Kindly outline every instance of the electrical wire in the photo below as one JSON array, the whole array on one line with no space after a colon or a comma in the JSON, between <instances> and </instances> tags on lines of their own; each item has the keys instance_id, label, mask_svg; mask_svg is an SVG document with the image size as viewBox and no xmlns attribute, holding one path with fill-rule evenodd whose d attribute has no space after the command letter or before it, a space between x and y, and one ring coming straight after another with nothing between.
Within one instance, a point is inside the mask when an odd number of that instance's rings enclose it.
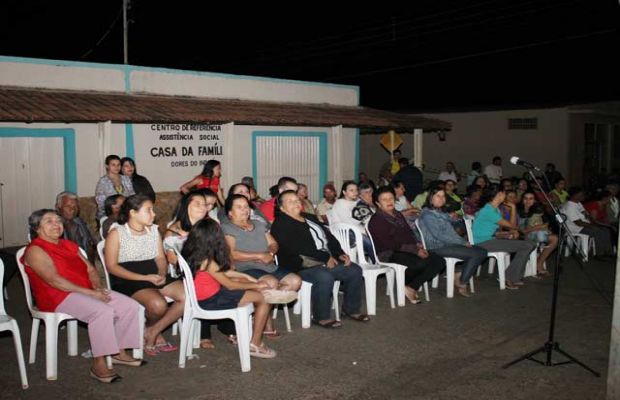
<instances>
[{"instance_id":1,"label":"electrical wire","mask_svg":"<svg viewBox=\"0 0 620 400\"><path fill-rule=\"evenodd\" d=\"M123 10L121 6L121 8L112 22L109 27L106 31L96 43L94 46L79 57L79 60L82 60L89 56L92 52L98 48L100 44L104 41L111 32L118 22L119 21Z\"/></svg>"}]
</instances>

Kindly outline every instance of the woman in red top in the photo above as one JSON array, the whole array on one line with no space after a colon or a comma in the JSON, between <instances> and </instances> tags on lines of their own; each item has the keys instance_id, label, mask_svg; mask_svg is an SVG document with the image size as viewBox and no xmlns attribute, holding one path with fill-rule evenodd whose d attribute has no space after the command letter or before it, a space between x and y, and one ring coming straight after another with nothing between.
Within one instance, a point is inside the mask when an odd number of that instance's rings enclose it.
<instances>
[{"instance_id":1,"label":"woman in red top","mask_svg":"<svg viewBox=\"0 0 620 400\"><path fill-rule=\"evenodd\" d=\"M113 355L111 363L132 366L141 366L143 362L128 355L123 349L128 348L141 348L141 339L139 329L139 304L130 298L119 293L105 289L95 268L80 252L76 244L68 240L62 239L63 229L62 218L53 210L43 209L34 212L29 218L30 235L33 239L26 249L25 253L21 260L29 277L31 288L38 307L41 311L66 313L87 324L93 357L93 365L90 370L91 377L105 383L111 383L119 380L120 376L107 368L104 356Z\"/></svg>"},{"instance_id":2,"label":"woman in red top","mask_svg":"<svg viewBox=\"0 0 620 400\"><path fill-rule=\"evenodd\" d=\"M195 177L191 180L185 183L180 188L180 190L184 195L193 189L209 188L217 195L220 205L224 204L223 190L220 185L221 171L221 165L219 161L215 160L210 160L205 163L201 174Z\"/></svg>"},{"instance_id":3,"label":"woman in red top","mask_svg":"<svg viewBox=\"0 0 620 400\"><path fill-rule=\"evenodd\" d=\"M263 331L269 314L270 306L259 291L270 288L265 281L258 281L248 275L234 271L231 262L231 255L220 226L214 221L210 219L204 219L193 226L182 250L182 255L187 261L189 266L195 273L194 279L198 303L204 310L218 310L234 308L250 303L254 304L255 309L253 323L253 332L250 344L250 356L262 358L276 358L276 352L265 345L262 340Z\"/></svg>"},{"instance_id":4,"label":"woman in red top","mask_svg":"<svg viewBox=\"0 0 620 400\"><path fill-rule=\"evenodd\" d=\"M611 196L610 192L606 191L601 191L594 196L594 200L585 203L584 208L588 211L593 222L601 224L606 225L610 224L607 214L607 207L610 202Z\"/></svg>"}]
</instances>

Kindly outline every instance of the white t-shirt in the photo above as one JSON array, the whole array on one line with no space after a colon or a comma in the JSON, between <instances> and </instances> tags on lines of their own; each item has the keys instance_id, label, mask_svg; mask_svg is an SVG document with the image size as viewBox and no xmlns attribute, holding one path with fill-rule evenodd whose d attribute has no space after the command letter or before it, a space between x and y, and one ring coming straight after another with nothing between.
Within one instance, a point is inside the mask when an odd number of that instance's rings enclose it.
<instances>
[{"instance_id":1,"label":"white t-shirt","mask_svg":"<svg viewBox=\"0 0 620 400\"><path fill-rule=\"evenodd\" d=\"M330 217L333 219L332 223L344 223L356 226L360 225L359 221L355 220L352 216L352 211L358 201L351 201L343 198L337 200L332 208Z\"/></svg>"},{"instance_id":2,"label":"white t-shirt","mask_svg":"<svg viewBox=\"0 0 620 400\"><path fill-rule=\"evenodd\" d=\"M438 178L438 180L442 181L451 180L455 182L458 182L457 177L455 172L442 171L439 175Z\"/></svg>"},{"instance_id":3,"label":"white t-shirt","mask_svg":"<svg viewBox=\"0 0 620 400\"><path fill-rule=\"evenodd\" d=\"M400 212L408 208L409 203L406 197L405 196L401 196L403 197L398 198L395 203L395 209Z\"/></svg>"},{"instance_id":4,"label":"white t-shirt","mask_svg":"<svg viewBox=\"0 0 620 400\"><path fill-rule=\"evenodd\" d=\"M573 202L569 200L560 207L560 212L566 215L566 224L568 228L571 233L579 233L582 229L582 227L575 224L574 222L581 220L585 222L589 222L589 221L585 214L585 210L582 204Z\"/></svg>"},{"instance_id":5,"label":"white t-shirt","mask_svg":"<svg viewBox=\"0 0 620 400\"><path fill-rule=\"evenodd\" d=\"M484 173L487 177L492 183L500 183L501 179L503 175L502 167L492 164L488 165L484 168Z\"/></svg>"}]
</instances>

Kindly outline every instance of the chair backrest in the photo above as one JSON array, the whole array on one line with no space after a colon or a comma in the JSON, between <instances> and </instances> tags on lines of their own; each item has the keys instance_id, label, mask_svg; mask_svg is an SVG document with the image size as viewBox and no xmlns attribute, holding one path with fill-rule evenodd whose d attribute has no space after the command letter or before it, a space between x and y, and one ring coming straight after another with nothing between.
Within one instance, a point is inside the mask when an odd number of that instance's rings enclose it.
<instances>
[{"instance_id":1,"label":"chair backrest","mask_svg":"<svg viewBox=\"0 0 620 400\"><path fill-rule=\"evenodd\" d=\"M372 254L374 261L375 259L377 263L379 263L379 259L377 255L376 250L374 243L374 241L372 235L366 226L366 233L369 239L371 246L372 250Z\"/></svg>"},{"instance_id":2,"label":"chair backrest","mask_svg":"<svg viewBox=\"0 0 620 400\"><path fill-rule=\"evenodd\" d=\"M28 276L25 271L25 267L21 261L21 259L25 252L26 247L23 247L17 251L16 258L17 262L19 271L23 282L27 303L28 308L31 314L33 313L33 306L32 295Z\"/></svg>"},{"instance_id":3,"label":"chair backrest","mask_svg":"<svg viewBox=\"0 0 620 400\"><path fill-rule=\"evenodd\" d=\"M179 266L181 270L185 292L186 297L185 304L186 309L189 306L195 309L200 309L200 307L197 300L194 282L193 276L190 268L187 262L178 251L174 250L177 256Z\"/></svg>"},{"instance_id":4,"label":"chair backrest","mask_svg":"<svg viewBox=\"0 0 620 400\"><path fill-rule=\"evenodd\" d=\"M4 288L3 287L4 273L4 265L2 259L0 259L0 289ZM6 311L4 305L4 297L1 292L0 295L0 315L6 315Z\"/></svg>"},{"instance_id":5,"label":"chair backrest","mask_svg":"<svg viewBox=\"0 0 620 400\"><path fill-rule=\"evenodd\" d=\"M330 224L329 228L331 232L338 240L343 251L350 257L353 262L360 263L358 262L365 263L365 258L363 254L363 245L362 247L363 239L361 233L352 225L344 223L338 223L334 224ZM351 247L351 232L353 232L355 240L355 246ZM362 253L360 256L360 249Z\"/></svg>"},{"instance_id":6,"label":"chair backrest","mask_svg":"<svg viewBox=\"0 0 620 400\"><path fill-rule=\"evenodd\" d=\"M328 225L333 225L331 224L335 223L335 222L333 214L333 209L329 209L326 213L326 217L327 219Z\"/></svg>"},{"instance_id":7,"label":"chair backrest","mask_svg":"<svg viewBox=\"0 0 620 400\"><path fill-rule=\"evenodd\" d=\"M101 240L97 245L97 250L99 258L101 262L105 280L106 286L109 290L111 287L109 275L105 262L104 247L105 249L105 240Z\"/></svg>"},{"instance_id":8,"label":"chair backrest","mask_svg":"<svg viewBox=\"0 0 620 400\"><path fill-rule=\"evenodd\" d=\"M99 230L99 234L101 239L104 240L103 227L104 222L110 217L107 216L103 216L99 221L100 226Z\"/></svg>"},{"instance_id":9,"label":"chair backrest","mask_svg":"<svg viewBox=\"0 0 620 400\"><path fill-rule=\"evenodd\" d=\"M426 246L424 235L420 226L419 219L416 219L414 223L419 234L419 237L423 246L424 249L428 248Z\"/></svg>"},{"instance_id":10,"label":"chair backrest","mask_svg":"<svg viewBox=\"0 0 620 400\"><path fill-rule=\"evenodd\" d=\"M472 228L473 218L464 218L464 222L466 227L466 230L468 238L468 242L472 245L474 244L473 241L473 232Z\"/></svg>"}]
</instances>

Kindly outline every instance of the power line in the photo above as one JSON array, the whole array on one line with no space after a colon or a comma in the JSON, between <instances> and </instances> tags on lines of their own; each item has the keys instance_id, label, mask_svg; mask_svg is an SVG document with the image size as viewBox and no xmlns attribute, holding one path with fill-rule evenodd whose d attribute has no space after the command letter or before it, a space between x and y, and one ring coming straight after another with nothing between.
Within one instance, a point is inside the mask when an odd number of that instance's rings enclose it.
<instances>
[{"instance_id":1,"label":"power line","mask_svg":"<svg viewBox=\"0 0 620 400\"><path fill-rule=\"evenodd\" d=\"M482 56L502 53L550 44L563 41L574 40L597 35L601 35L616 32L616 29L606 29L579 35L575 35L562 38L514 46L505 48L473 53L465 55L416 63L403 66L385 68L353 74L327 77L323 80L336 80L348 78L372 75L383 73L416 68L422 66L437 64L462 60Z\"/></svg>"},{"instance_id":2,"label":"power line","mask_svg":"<svg viewBox=\"0 0 620 400\"><path fill-rule=\"evenodd\" d=\"M96 43L93 47L80 56L79 59L82 60L89 56L92 52L98 48L98 47L106 38L111 32L119 20L123 12L123 6L119 11L107 30Z\"/></svg>"}]
</instances>

